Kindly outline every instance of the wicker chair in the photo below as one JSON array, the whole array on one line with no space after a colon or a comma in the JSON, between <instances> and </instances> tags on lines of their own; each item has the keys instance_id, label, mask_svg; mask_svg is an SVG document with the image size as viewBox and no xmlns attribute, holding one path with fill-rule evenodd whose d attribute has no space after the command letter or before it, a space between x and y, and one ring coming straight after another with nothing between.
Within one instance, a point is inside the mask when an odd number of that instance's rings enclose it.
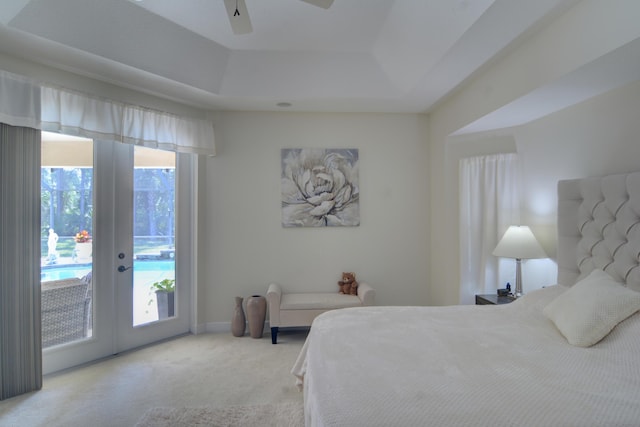
<instances>
[{"instance_id":1,"label":"wicker chair","mask_svg":"<svg viewBox=\"0 0 640 427\"><path fill-rule=\"evenodd\" d=\"M42 344L44 348L73 341L87 336L91 315L91 275L87 277L57 280L42 283L41 311L42 315Z\"/></svg>"}]
</instances>

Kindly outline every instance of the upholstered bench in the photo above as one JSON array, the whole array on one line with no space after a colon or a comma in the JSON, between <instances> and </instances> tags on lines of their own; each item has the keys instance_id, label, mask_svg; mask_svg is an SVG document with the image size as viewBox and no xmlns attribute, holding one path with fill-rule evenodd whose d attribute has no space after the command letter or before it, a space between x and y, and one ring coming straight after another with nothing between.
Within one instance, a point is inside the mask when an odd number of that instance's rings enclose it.
<instances>
[{"instance_id":1,"label":"upholstered bench","mask_svg":"<svg viewBox=\"0 0 640 427\"><path fill-rule=\"evenodd\" d=\"M280 327L309 327L317 316L329 310L353 307L374 305L375 292L367 283L359 283L357 296L340 294L336 291L332 293L284 293L280 285L276 283L271 283L268 288L267 297L269 312L269 321L271 330L272 344L277 344L277 335Z\"/></svg>"}]
</instances>

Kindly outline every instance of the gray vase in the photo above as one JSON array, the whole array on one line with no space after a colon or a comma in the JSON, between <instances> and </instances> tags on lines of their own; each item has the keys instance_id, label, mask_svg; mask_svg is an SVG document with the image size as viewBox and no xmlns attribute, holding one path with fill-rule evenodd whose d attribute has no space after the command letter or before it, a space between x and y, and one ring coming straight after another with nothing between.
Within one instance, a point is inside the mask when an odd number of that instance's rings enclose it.
<instances>
[{"instance_id":1,"label":"gray vase","mask_svg":"<svg viewBox=\"0 0 640 427\"><path fill-rule=\"evenodd\" d=\"M242 307L243 297L235 297L235 306L234 313L231 324L231 329L233 336L238 337L244 336L245 332L246 324L245 314Z\"/></svg>"},{"instance_id":2,"label":"gray vase","mask_svg":"<svg viewBox=\"0 0 640 427\"><path fill-rule=\"evenodd\" d=\"M266 314L266 297L258 295L254 295L248 298L246 307L250 337L254 338L262 338Z\"/></svg>"}]
</instances>

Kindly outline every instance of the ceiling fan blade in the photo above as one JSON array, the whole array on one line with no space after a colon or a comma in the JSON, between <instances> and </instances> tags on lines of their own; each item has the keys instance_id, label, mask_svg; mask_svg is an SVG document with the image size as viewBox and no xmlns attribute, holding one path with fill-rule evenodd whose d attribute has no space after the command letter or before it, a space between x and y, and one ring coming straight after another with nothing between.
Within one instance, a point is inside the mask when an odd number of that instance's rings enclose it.
<instances>
[{"instance_id":1,"label":"ceiling fan blade","mask_svg":"<svg viewBox=\"0 0 640 427\"><path fill-rule=\"evenodd\" d=\"M247 34L253 31L251 23L246 5L245 0L224 0L225 5L232 30L234 34Z\"/></svg>"},{"instance_id":2,"label":"ceiling fan blade","mask_svg":"<svg viewBox=\"0 0 640 427\"><path fill-rule=\"evenodd\" d=\"M305 2L324 9L328 9L332 4L334 0L301 0Z\"/></svg>"}]
</instances>

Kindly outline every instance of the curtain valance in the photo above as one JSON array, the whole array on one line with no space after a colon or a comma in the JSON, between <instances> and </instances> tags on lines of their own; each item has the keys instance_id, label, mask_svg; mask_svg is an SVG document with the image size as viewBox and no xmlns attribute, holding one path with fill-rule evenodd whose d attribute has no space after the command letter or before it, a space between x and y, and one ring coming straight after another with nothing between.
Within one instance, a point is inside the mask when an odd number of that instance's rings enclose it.
<instances>
[{"instance_id":1,"label":"curtain valance","mask_svg":"<svg viewBox=\"0 0 640 427\"><path fill-rule=\"evenodd\" d=\"M40 129L40 120L41 102L40 89L39 85L24 77L0 70L0 122L12 126L26 127L36 129Z\"/></svg>"},{"instance_id":2,"label":"curtain valance","mask_svg":"<svg viewBox=\"0 0 640 427\"><path fill-rule=\"evenodd\" d=\"M97 139L107 139L173 151L215 156L215 140L213 126L210 121L177 116L172 114L100 98L69 90L40 84L21 76L0 69L0 123Z\"/></svg>"},{"instance_id":3,"label":"curtain valance","mask_svg":"<svg viewBox=\"0 0 640 427\"><path fill-rule=\"evenodd\" d=\"M106 139L172 151L192 153L215 156L215 140L213 126L210 121L181 117L167 113L99 98L66 89L44 86L41 89L42 115L42 130L62 133L96 139Z\"/></svg>"}]
</instances>

